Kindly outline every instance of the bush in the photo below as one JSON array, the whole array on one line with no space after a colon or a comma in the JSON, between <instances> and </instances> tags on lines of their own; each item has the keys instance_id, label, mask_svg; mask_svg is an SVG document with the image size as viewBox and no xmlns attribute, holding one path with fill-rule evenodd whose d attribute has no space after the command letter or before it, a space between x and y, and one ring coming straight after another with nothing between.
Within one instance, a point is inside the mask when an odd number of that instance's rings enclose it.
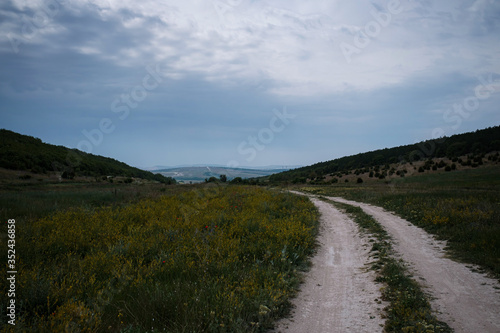
<instances>
[{"instance_id":1,"label":"bush","mask_svg":"<svg viewBox=\"0 0 500 333\"><path fill-rule=\"evenodd\" d=\"M69 171L68 170L64 171L61 175L61 177L64 179L74 179L75 175L75 172L71 170Z\"/></svg>"},{"instance_id":2,"label":"bush","mask_svg":"<svg viewBox=\"0 0 500 333\"><path fill-rule=\"evenodd\" d=\"M213 176L207 179L205 179L205 182L208 183L218 183L219 181L220 180Z\"/></svg>"},{"instance_id":3,"label":"bush","mask_svg":"<svg viewBox=\"0 0 500 333\"><path fill-rule=\"evenodd\" d=\"M294 184L305 184L307 181L308 180L304 177L299 177L295 178L292 182Z\"/></svg>"},{"instance_id":4,"label":"bush","mask_svg":"<svg viewBox=\"0 0 500 333\"><path fill-rule=\"evenodd\" d=\"M357 181L358 185L360 183L363 183L363 179L362 178L358 178Z\"/></svg>"},{"instance_id":5,"label":"bush","mask_svg":"<svg viewBox=\"0 0 500 333\"><path fill-rule=\"evenodd\" d=\"M243 179L240 177L235 177L234 179L229 182L233 184L238 184L243 182Z\"/></svg>"}]
</instances>

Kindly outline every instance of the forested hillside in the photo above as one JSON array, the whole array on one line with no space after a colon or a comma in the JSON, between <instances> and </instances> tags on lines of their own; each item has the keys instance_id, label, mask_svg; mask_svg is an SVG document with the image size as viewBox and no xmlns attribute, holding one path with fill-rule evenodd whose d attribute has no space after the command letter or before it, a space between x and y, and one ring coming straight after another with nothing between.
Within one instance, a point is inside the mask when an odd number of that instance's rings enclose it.
<instances>
[{"instance_id":1,"label":"forested hillside","mask_svg":"<svg viewBox=\"0 0 500 333\"><path fill-rule=\"evenodd\" d=\"M152 180L170 184L175 182L174 178L164 176L160 174L156 174L133 167L114 159L86 153L75 149L71 149L61 146L57 146L45 143L39 139L31 136L23 135L4 129L0 129L0 167L8 169L29 171L40 174L51 173L61 173L62 177L69 179L79 176L119 176L140 178L148 180Z\"/></svg>"},{"instance_id":2,"label":"forested hillside","mask_svg":"<svg viewBox=\"0 0 500 333\"><path fill-rule=\"evenodd\" d=\"M443 157L454 158L470 154L475 155L480 155L500 150L500 125L482 130L431 140L425 141L415 144L383 149L340 158L284 172L270 176L270 181L272 182L304 180L312 175L315 177L321 177L330 174L350 170L368 168L376 166L397 163L404 163Z\"/></svg>"}]
</instances>

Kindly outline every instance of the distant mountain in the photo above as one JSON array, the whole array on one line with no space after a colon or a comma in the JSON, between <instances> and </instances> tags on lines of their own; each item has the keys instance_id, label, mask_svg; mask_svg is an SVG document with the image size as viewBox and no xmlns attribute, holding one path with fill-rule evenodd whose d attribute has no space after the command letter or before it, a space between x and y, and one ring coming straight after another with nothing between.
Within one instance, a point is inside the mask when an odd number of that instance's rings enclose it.
<instances>
[{"instance_id":1,"label":"distant mountain","mask_svg":"<svg viewBox=\"0 0 500 333\"><path fill-rule=\"evenodd\" d=\"M166 166L161 166L144 167L140 167L140 169L148 171L163 171L182 168L192 168L197 167L206 168L204 167L229 168L225 165L219 164L182 164L184 165ZM241 166L234 169L241 169L264 170L280 170L279 172L297 168L302 167L302 165L285 165L287 166L279 165L269 165L267 166Z\"/></svg>"},{"instance_id":2,"label":"distant mountain","mask_svg":"<svg viewBox=\"0 0 500 333\"><path fill-rule=\"evenodd\" d=\"M119 176L140 178L170 184L175 183L175 179L167 178L160 174L156 174L133 167L114 159L86 153L76 149L70 149L66 147L48 144L35 137L24 135L4 129L0 129L0 167L5 169L29 171L37 174L56 173L60 174L62 178L71 179L77 176L91 176L95 177L110 176Z\"/></svg>"},{"instance_id":3,"label":"distant mountain","mask_svg":"<svg viewBox=\"0 0 500 333\"><path fill-rule=\"evenodd\" d=\"M314 179L322 179L328 175L362 169L364 173L370 168L397 163L408 163L418 161L423 161L435 158L442 158L446 157L451 160L466 155L482 155L496 151L500 151L500 126L496 126L477 131L440 138L433 140L429 140L414 144L382 149L336 159L271 175L268 179L272 182L290 182L302 183Z\"/></svg>"},{"instance_id":4,"label":"distant mountain","mask_svg":"<svg viewBox=\"0 0 500 333\"><path fill-rule=\"evenodd\" d=\"M283 171L283 169L271 169L265 170L242 168L231 168L216 166L195 166L193 167L185 167L171 168L155 171L167 177L175 178L177 181L186 183L191 182L203 182L213 177L219 178L222 175L226 175L228 181L238 177L245 179L268 176Z\"/></svg>"}]
</instances>

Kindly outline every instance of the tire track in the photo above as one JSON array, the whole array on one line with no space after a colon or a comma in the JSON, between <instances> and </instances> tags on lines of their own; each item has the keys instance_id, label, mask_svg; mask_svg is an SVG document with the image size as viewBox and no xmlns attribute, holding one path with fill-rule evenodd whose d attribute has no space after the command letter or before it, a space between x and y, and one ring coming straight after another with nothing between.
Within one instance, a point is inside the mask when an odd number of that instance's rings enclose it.
<instances>
[{"instance_id":1,"label":"tire track","mask_svg":"<svg viewBox=\"0 0 500 333\"><path fill-rule=\"evenodd\" d=\"M292 318L284 319L278 322L275 332L299 333L308 332L383 332L384 321L381 316L383 309L387 304L377 304L376 299L381 299L380 285L374 282L375 273L368 268L370 244L367 237L362 237L358 227L352 220L331 205L315 198L310 198L320 212L320 233L318 237L319 247L317 253L312 259L312 268L307 274L297 298L293 300L295 307Z\"/></svg>"},{"instance_id":2,"label":"tire track","mask_svg":"<svg viewBox=\"0 0 500 333\"><path fill-rule=\"evenodd\" d=\"M394 240L394 250L401 255L403 260L409 264L413 273L423 281L424 287L432 295L431 305L436 312L438 319L445 322L458 333L464 332L500 332L500 284L495 280L489 278L482 274L473 272L464 264L453 261L445 257L445 242L435 240L431 235L407 221L379 207L335 197L326 197L330 200L348 204L362 208L366 213L374 217L386 230Z\"/></svg>"}]
</instances>

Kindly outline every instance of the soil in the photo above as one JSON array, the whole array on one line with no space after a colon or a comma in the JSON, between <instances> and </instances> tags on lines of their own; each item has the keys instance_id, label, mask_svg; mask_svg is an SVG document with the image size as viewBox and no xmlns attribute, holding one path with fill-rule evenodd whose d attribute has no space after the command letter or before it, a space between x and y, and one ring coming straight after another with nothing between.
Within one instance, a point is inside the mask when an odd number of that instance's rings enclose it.
<instances>
[{"instance_id":1,"label":"soil","mask_svg":"<svg viewBox=\"0 0 500 333\"><path fill-rule=\"evenodd\" d=\"M438 240L420 228L401 218L379 207L338 198L328 198L328 199L361 207L366 213L374 217L386 230L392 236L394 248L404 261L408 263L413 274L423 285L432 298L431 305L437 313L437 318L445 322L457 332L500 332L500 285L498 281L478 272L474 267L448 259L444 250L446 243Z\"/></svg>"},{"instance_id":2,"label":"soil","mask_svg":"<svg viewBox=\"0 0 500 333\"><path fill-rule=\"evenodd\" d=\"M382 285L374 282L375 273L367 268L371 260L369 254L370 245L368 237L361 233L358 227L351 219L331 205L314 197L309 196L321 213L318 251L312 259L312 268L306 275L305 280L298 295L293 301L295 309L291 317L279 321L274 332L292 333L313 332L382 332L384 324L383 309L388 304L380 301ZM457 333L468 332L500 332L500 285L498 281L478 272L473 266L454 261L447 257L445 250L446 243L437 240L431 235L407 221L379 207L338 198L330 197L327 199L360 207L379 222L391 236L394 250L408 264L411 272L416 280L420 282L431 299L431 305L438 319L448 324Z\"/></svg>"},{"instance_id":3,"label":"soil","mask_svg":"<svg viewBox=\"0 0 500 333\"><path fill-rule=\"evenodd\" d=\"M375 273L369 269L370 256L369 251L371 247L368 237L361 234L356 223L331 205L315 198L311 198L321 214L320 225L320 233L318 237L319 247L317 253L312 259L312 269L306 273L305 281L298 296L293 300L295 309L291 318L280 320L274 332L302 333L307 332L382 332L384 323L382 318L383 308L388 305L381 301L381 284L374 283Z\"/></svg>"}]
</instances>

